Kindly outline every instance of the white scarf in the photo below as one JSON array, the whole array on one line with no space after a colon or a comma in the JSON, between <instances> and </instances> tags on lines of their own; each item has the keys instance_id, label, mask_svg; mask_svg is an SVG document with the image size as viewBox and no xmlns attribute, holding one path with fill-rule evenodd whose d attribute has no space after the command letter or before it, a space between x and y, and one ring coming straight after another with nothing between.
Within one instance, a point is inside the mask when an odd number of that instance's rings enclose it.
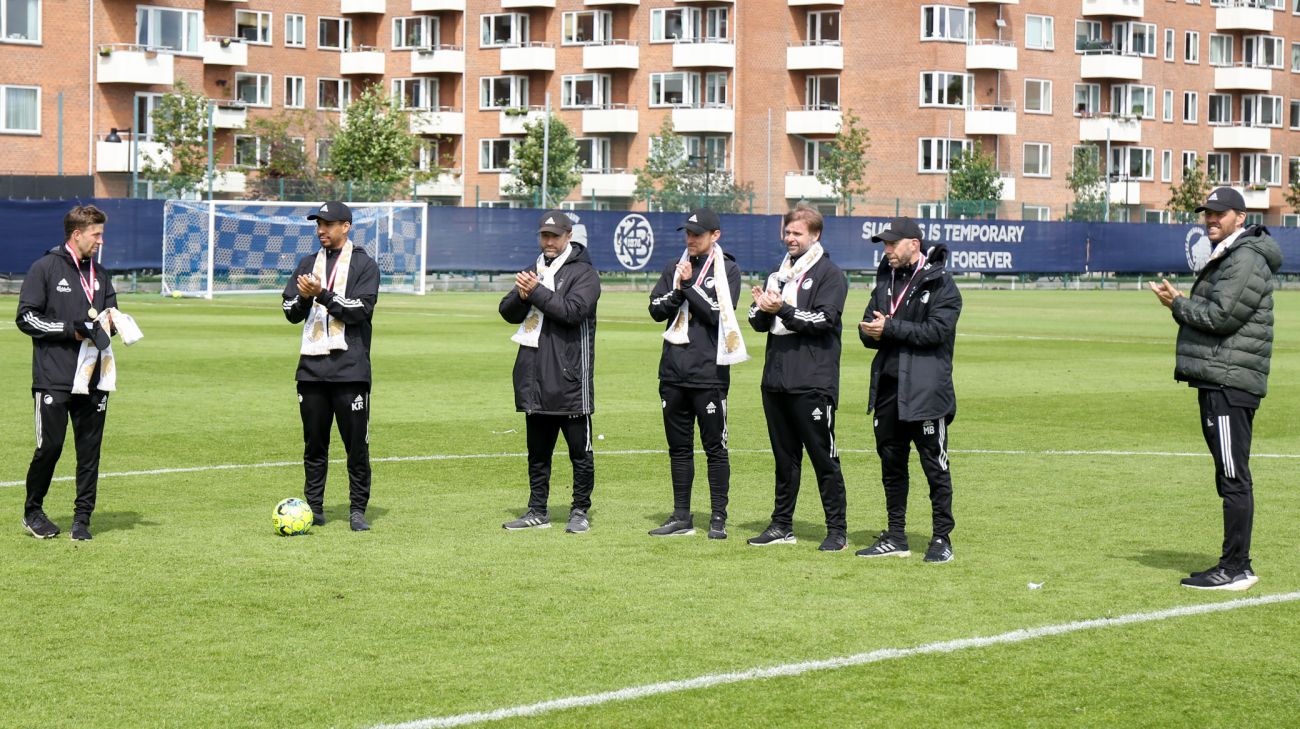
<instances>
[{"instance_id":1,"label":"white scarf","mask_svg":"<svg viewBox=\"0 0 1300 729\"><path fill-rule=\"evenodd\" d=\"M530 305L529 312L510 339L523 346L537 348L544 319L544 314L539 307ZM565 263L573 250L571 243L554 260L550 266L546 266L544 253L539 255L536 262L536 271L539 278L539 284L549 290L554 291L555 275Z\"/></svg>"},{"instance_id":2,"label":"white scarf","mask_svg":"<svg viewBox=\"0 0 1300 729\"><path fill-rule=\"evenodd\" d=\"M729 283L727 276L724 253L720 245L715 243L709 258L702 266L693 287L698 289L713 261L722 261L721 265L714 265L714 290L719 309L716 361L717 365L728 365L740 363L749 359L731 299ZM673 344L689 344L687 325L689 318L689 305L684 301L670 326L663 332L663 338ZM671 287L676 288L681 278L675 271ZM678 263L686 262L689 258L689 252L684 250Z\"/></svg>"},{"instance_id":3,"label":"white scarf","mask_svg":"<svg viewBox=\"0 0 1300 729\"><path fill-rule=\"evenodd\" d=\"M325 306L318 299L314 301L304 325L300 350L301 355L328 355L331 351L348 349L344 334L346 327L342 321L330 316ZM317 252L312 273L325 289L332 290L336 296L346 296L347 283L353 248L352 242L348 239L341 250L328 283L325 275L327 254L324 248Z\"/></svg>"},{"instance_id":4,"label":"white scarf","mask_svg":"<svg viewBox=\"0 0 1300 729\"><path fill-rule=\"evenodd\" d=\"M100 376L97 386L98 391L111 392L116 391L116 372L115 359L111 345L102 351L95 347L91 337L82 340L76 365L72 387L72 394L89 394L89 382L95 371L97 363L100 367ZM99 314L95 321L108 330L115 328L123 338L124 343L130 346L143 337L133 318L114 308L110 308Z\"/></svg>"},{"instance_id":5,"label":"white scarf","mask_svg":"<svg viewBox=\"0 0 1300 729\"><path fill-rule=\"evenodd\" d=\"M788 253L783 260L778 270L769 276L766 283L766 289L773 292L780 291L783 301L796 307L798 290L804 276L823 256L824 250L820 242L815 242L793 265ZM769 332L774 335L783 336L792 333L785 326L779 316L774 316Z\"/></svg>"}]
</instances>

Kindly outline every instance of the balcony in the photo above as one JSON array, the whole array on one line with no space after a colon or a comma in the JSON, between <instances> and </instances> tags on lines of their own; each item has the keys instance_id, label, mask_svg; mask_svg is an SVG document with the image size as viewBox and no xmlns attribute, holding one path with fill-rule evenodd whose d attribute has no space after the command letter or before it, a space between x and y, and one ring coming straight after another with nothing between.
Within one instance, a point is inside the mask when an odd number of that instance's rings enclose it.
<instances>
[{"instance_id":1,"label":"balcony","mask_svg":"<svg viewBox=\"0 0 1300 729\"><path fill-rule=\"evenodd\" d=\"M1004 201L1014 201L1016 198L1016 178L1012 176L1000 176L999 180L1001 184L1001 191L999 196L999 200Z\"/></svg>"},{"instance_id":2,"label":"balcony","mask_svg":"<svg viewBox=\"0 0 1300 729\"><path fill-rule=\"evenodd\" d=\"M354 14L383 14L387 12L385 0L340 0L340 13L345 15Z\"/></svg>"},{"instance_id":3,"label":"balcony","mask_svg":"<svg viewBox=\"0 0 1300 729\"><path fill-rule=\"evenodd\" d=\"M680 133L735 133L735 113L734 108L722 106L713 107L681 107L672 109L672 116L675 132Z\"/></svg>"},{"instance_id":4,"label":"balcony","mask_svg":"<svg viewBox=\"0 0 1300 729\"><path fill-rule=\"evenodd\" d=\"M242 194L247 190L247 175L244 171L230 167L224 167L213 172L212 192L217 193ZM206 175L200 184L205 190L207 185Z\"/></svg>"},{"instance_id":5,"label":"balcony","mask_svg":"<svg viewBox=\"0 0 1300 729\"><path fill-rule=\"evenodd\" d=\"M466 12L466 0L411 0L411 8L413 12L438 12L447 11Z\"/></svg>"},{"instance_id":6,"label":"balcony","mask_svg":"<svg viewBox=\"0 0 1300 729\"><path fill-rule=\"evenodd\" d=\"M985 4L986 5L1018 5L1020 0L968 0L971 5Z\"/></svg>"},{"instance_id":7,"label":"balcony","mask_svg":"<svg viewBox=\"0 0 1300 729\"><path fill-rule=\"evenodd\" d=\"M842 121L842 111L838 108L833 108L825 106L806 106L787 109L786 114L786 133L804 136L825 135L834 135L839 131Z\"/></svg>"},{"instance_id":8,"label":"balcony","mask_svg":"<svg viewBox=\"0 0 1300 729\"><path fill-rule=\"evenodd\" d=\"M516 178L508 173L500 173L498 176L498 183L497 190L499 195L503 197L509 197L512 193L512 189L516 183Z\"/></svg>"},{"instance_id":9,"label":"balcony","mask_svg":"<svg viewBox=\"0 0 1300 729\"><path fill-rule=\"evenodd\" d=\"M548 43L534 42L526 44L501 48L500 66L501 72L522 71L554 71L556 67L556 52L554 46Z\"/></svg>"},{"instance_id":10,"label":"balcony","mask_svg":"<svg viewBox=\"0 0 1300 729\"><path fill-rule=\"evenodd\" d=\"M1119 17L1142 18L1144 13L1144 0L1083 0L1082 14L1084 18L1095 17Z\"/></svg>"},{"instance_id":11,"label":"balcony","mask_svg":"<svg viewBox=\"0 0 1300 729\"><path fill-rule=\"evenodd\" d=\"M1266 127L1248 126L1216 126L1213 130L1213 145L1215 149L1234 149L1267 151L1271 149L1271 129Z\"/></svg>"},{"instance_id":12,"label":"balcony","mask_svg":"<svg viewBox=\"0 0 1300 729\"><path fill-rule=\"evenodd\" d=\"M1014 42L1010 41L986 39L987 40L976 40L966 46L965 65L966 70L1016 70L1018 63L1017 49Z\"/></svg>"},{"instance_id":13,"label":"balcony","mask_svg":"<svg viewBox=\"0 0 1300 729\"><path fill-rule=\"evenodd\" d=\"M590 6L639 6L641 0L585 0L585 5Z\"/></svg>"},{"instance_id":14,"label":"balcony","mask_svg":"<svg viewBox=\"0 0 1300 729\"><path fill-rule=\"evenodd\" d=\"M830 185L818 181L813 170L801 170L799 171L787 171L785 178L785 198L790 199L806 199L810 200L817 199L834 199L835 195Z\"/></svg>"},{"instance_id":15,"label":"balcony","mask_svg":"<svg viewBox=\"0 0 1300 729\"><path fill-rule=\"evenodd\" d=\"M595 134L624 133L633 134L638 132L639 115L636 107L623 104L610 104L602 108L582 110L581 132L586 135Z\"/></svg>"},{"instance_id":16,"label":"balcony","mask_svg":"<svg viewBox=\"0 0 1300 729\"><path fill-rule=\"evenodd\" d=\"M232 100L216 102L212 111L212 124L215 129L245 129L247 120L247 109L244 102Z\"/></svg>"},{"instance_id":17,"label":"balcony","mask_svg":"<svg viewBox=\"0 0 1300 729\"><path fill-rule=\"evenodd\" d=\"M611 69L639 69L639 47L635 41L619 40L611 40L603 43L584 46L583 51L583 67L588 70Z\"/></svg>"},{"instance_id":18,"label":"balcony","mask_svg":"<svg viewBox=\"0 0 1300 729\"><path fill-rule=\"evenodd\" d=\"M1270 92L1272 88L1273 73L1272 69L1241 65L1223 66L1214 68L1214 87L1216 91L1249 91Z\"/></svg>"},{"instance_id":19,"label":"balcony","mask_svg":"<svg viewBox=\"0 0 1300 729\"><path fill-rule=\"evenodd\" d=\"M1109 181L1108 186L1108 197L1111 205L1141 205L1140 184L1137 180L1122 180L1116 181Z\"/></svg>"},{"instance_id":20,"label":"balcony","mask_svg":"<svg viewBox=\"0 0 1300 729\"><path fill-rule=\"evenodd\" d=\"M545 118L545 110L540 107L520 107L499 112L499 133L503 135L525 135L525 125Z\"/></svg>"},{"instance_id":21,"label":"balcony","mask_svg":"<svg viewBox=\"0 0 1300 729\"><path fill-rule=\"evenodd\" d=\"M633 197L636 185L636 175L625 170L607 170L600 172L583 172L581 180L581 195L586 198L594 197L599 198L629 198Z\"/></svg>"},{"instance_id":22,"label":"balcony","mask_svg":"<svg viewBox=\"0 0 1300 729\"><path fill-rule=\"evenodd\" d=\"M133 157L138 164L137 171L153 165L169 165L171 161L171 153L161 143L146 141L133 142L131 132L120 133L121 141L111 142L100 139L96 141L96 172L131 172L133 168Z\"/></svg>"},{"instance_id":23,"label":"balcony","mask_svg":"<svg viewBox=\"0 0 1300 729\"><path fill-rule=\"evenodd\" d=\"M734 68L736 63L735 43L725 39L713 39L696 41L679 41L673 44L672 61L672 67L711 67Z\"/></svg>"},{"instance_id":24,"label":"balcony","mask_svg":"<svg viewBox=\"0 0 1300 729\"><path fill-rule=\"evenodd\" d=\"M464 195L464 183L461 170L456 169L444 171L434 178L415 184L415 195L419 197L452 197L459 198Z\"/></svg>"},{"instance_id":25,"label":"balcony","mask_svg":"<svg viewBox=\"0 0 1300 729\"><path fill-rule=\"evenodd\" d=\"M247 65L248 49L242 38L209 36L201 44L201 52L204 65L242 66Z\"/></svg>"},{"instance_id":26,"label":"balcony","mask_svg":"<svg viewBox=\"0 0 1300 729\"><path fill-rule=\"evenodd\" d=\"M556 0L501 0L501 7L506 10L513 9L544 8L556 8Z\"/></svg>"},{"instance_id":27,"label":"balcony","mask_svg":"<svg viewBox=\"0 0 1300 729\"><path fill-rule=\"evenodd\" d=\"M385 52L381 49L369 46L358 46L351 49L345 49L340 55L340 75L385 75Z\"/></svg>"},{"instance_id":28,"label":"balcony","mask_svg":"<svg viewBox=\"0 0 1300 729\"><path fill-rule=\"evenodd\" d=\"M1015 106L1007 104L1000 105L977 105L966 108L964 123L964 134L969 135L1015 135L1017 126Z\"/></svg>"},{"instance_id":29,"label":"balcony","mask_svg":"<svg viewBox=\"0 0 1300 729\"><path fill-rule=\"evenodd\" d=\"M124 44L109 44L99 46L97 61L96 80L100 83L124 83L146 85L162 85L171 86L174 82L174 56L169 52L160 52L143 46Z\"/></svg>"},{"instance_id":30,"label":"balcony","mask_svg":"<svg viewBox=\"0 0 1300 729\"><path fill-rule=\"evenodd\" d=\"M1243 197L1247 210L1267 210L1270 206L1270 192L1268 188L1261 184L1254 184L1241 182L1237 182L1233 186Z\"/></svg>"},{"instance_id":31,"label":"balcony","mask_svg":"<svg viewBox=\"0 0 1300 729\"><path fill-rule=\"evenodd\" d=\"M1080 141L1104 142L1108 140L1113 143L1139 143L1141 139L1141 126L1138 118L1126 116L1107 116L1098 115L1081 117L1079 135Z\"/></svg>"},{"instance_id":32,"label":"balcony","mask_svg":"<svg viewBox=\"0 0 1300 729\"><path fill-rule=\"evenodd\" d=\"M841 6L845 5L844 0L788 0L789 7L799 7L813 5L826 5Z\"/></svg>"},{"instance_id":33,"label":"balcony","mask_svg":"<svg viewBox=\"0 0 1300 729\"><path fill-rule=\"evenodd\" d=\"M1115 50L1086 50L1080 60L1080 74L1083 79L1100 79L1141 81L1143 77L1143 58L1134 54L1119 54Z\"/></svg>"},{"instance_id":34,"label":"balcony","mask_svg":"<svg viewBox=\"0 0 1300 729\"><path fill-rule=\"evenodd\" d=\"M454 74L465 73L465 52L461 47L457 46L444 45L435 47L423 48L411 52L411 72L417 74L434 74L445 73Z\"/></svg>"},{"instance_id":35,"label":"balcony","mask_svg":"<svg viewBox=\"0 0 1300 729\"><path fill-rule=\"evenodd\" d=\"M1221 32L1230 31L1242 31L1270 33L1274 30L1274 12L1269 8L1248 0L1235 0L1226 7L1216 7L1216 30Z\"/></svg>"},{"instance_id":36,"label":"balcony","mask_svg":"<svg viewBox=\"0 0 1300 729\"><path fill-rule=\"evenodd\" d=\"M465 112L449 107L439 107L431 109L410 109L410 130L412 134L423 135L465 135Z\"/></svg>"},{"instance_id":37,"label":"balcony","mask_svg":"<svg viewBox=\"0 0 1300 729\"><path fill-rule=\"evenodd\" d=\"M844 70L844 47L837 42L829 43L814 41L801 43L792 43L787 47L786 68L790 71L813 70Z\"/></svg>"}]
</instances>

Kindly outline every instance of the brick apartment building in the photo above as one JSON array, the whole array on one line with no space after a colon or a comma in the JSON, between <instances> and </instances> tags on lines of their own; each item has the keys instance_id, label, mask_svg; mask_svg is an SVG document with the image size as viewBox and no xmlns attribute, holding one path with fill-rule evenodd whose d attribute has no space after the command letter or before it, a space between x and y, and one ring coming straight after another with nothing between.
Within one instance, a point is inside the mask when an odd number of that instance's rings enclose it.
<instances>
[{"instance_id":1,"label":"brick apartment building","mask_svg":"<svg viewBox=\"0 0 1300 729\"><path fill-rule=\"evenodd\" d=\"M180 80L218 102L213 111L222 197L244 196L242 166L256 165L260 145L244 128L250 118L298 113L308 154L328 155L330 127L364 84L381 83L413 109L412 130L437 142L436 153L453 171L419 186L416 195L443 204L500 205L509 151L547 99L577 135L588 172L568 204L632 207L633 169L643 165L663 118L670 116L695 162L754 186L754 212L778 212L797 200L827 201L828 191L814 177L821 146L834 136L844 110L852 110L871 133L868 197L854 208L860 214L944 215L950 156L973 143L994 155L1004 178L1002 217L1060 219L1074 198L1065 183L1076 146L1093 145L1109 161L1111 205L1130 220L1158 220L1185 164L1199 158L1216 182L1242 187L1253 214L1295 221L1282 196L1300 157L1300 0L976 0L942 3L864 0L221 0L0 0L0 175L92 175L96 195L127 195L133 156L155 154L148 111Z\"/></svg>"}]
</instances>

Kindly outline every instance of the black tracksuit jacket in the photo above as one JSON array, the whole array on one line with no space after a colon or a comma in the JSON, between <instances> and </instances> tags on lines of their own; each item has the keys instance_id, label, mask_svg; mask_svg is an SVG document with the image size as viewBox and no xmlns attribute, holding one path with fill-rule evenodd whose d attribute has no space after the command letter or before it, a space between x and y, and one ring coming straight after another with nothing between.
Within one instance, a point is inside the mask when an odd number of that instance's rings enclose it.
<instances>
[{"instance_id":1,"label":"black tracksuit jacket","mask_svg":"<svg viewBox=\"0 0 1300 729\"><path fill-rule=\"evenodd\" d=\"M847 277L825 252L822 259L807 271L797 293L795 306L784 304L776 314L767 313L752 304L748 315L751 326L758 332L768 332L775 317L780 317L783 323L792 333L784 336L768 335L766 344L764 368L760 386L762 390L789 393L817 392L826 394L838 403L841 347L842 314L848 291Z\"/></svg>"},{"instance_id":2,"label":"black tracksuit jacket","mask_svg":"<svg viewBox=\"0 0 1300 729\"><path fill-rule=\"evenodd\" d=\"M680 289L672 287L677 261L673 260L665 267L650 296L649 312L654 321L667 322L670 327L683 301L688 303L689 315L687 329L689 344L679 345L664 340L658 375L661 382L684 387L715 387L728 388L730 366L716 364L719 310L712 269L699 286L688 285ZM723 252L731 299L734 306L740 296L741 274L733 256L727 252ZM700 268L707 259L707 255L690 257L694 277L698 277Z\"/></svg>"},{"instance_id":3,"label":"black tracksuit jacket","mask_svg":"<svg viewBox=\"0 0 1300 729\"><path fill-rule=\"evenodd\" d=\"M80 328L84 336L87 331L84 327L91 304L86 297L70 254L64 245L58 245L48 251L32 265L22 284L16 321L18 328L33 338L32 380L34 390L71 391L80 344L76 339L74 330ZM117 306L116 294L109 275L102 267L96 265L93 305L98 312ZM79 261L81 276L90 278L90 260Z\"/></svg>"},{"instance_id":4,"label":"black tracksuit jacket","mask_svg":"<svg viewBox=\"0 0 1300 729\"><path fill-rule=\"evenodd\" d=\"M313 302L319 300L333 318L337 318L345 324L344 340L349 347L345 350L335 350L326 355L301 355L296 374L296 382L372 382L370 354L373 310L379 293L380 275L377 265L362 247L354 244L344 298L326 289L315 299L300 297L296 283L297 277L313 272L316 254L308 255L301 260L284 290L282 308L289 323L300 323L306 320ZM327 251L326 281L337 262L340 251Z\"/></svg>"}]
</instances>

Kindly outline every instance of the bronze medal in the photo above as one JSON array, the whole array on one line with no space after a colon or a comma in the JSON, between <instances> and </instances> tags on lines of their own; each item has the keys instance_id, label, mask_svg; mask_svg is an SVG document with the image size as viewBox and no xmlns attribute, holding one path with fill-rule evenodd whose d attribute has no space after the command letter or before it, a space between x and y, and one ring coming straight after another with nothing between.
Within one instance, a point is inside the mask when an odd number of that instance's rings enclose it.
<instances>
[{"instance_id":1,"label":"bronze medal","mask_svg":"<svg viewBox=\"0 0 1300 729\"><path fill-rule=\"evenodd\" d=\"M92 306L88 310L87 314L90 319L96 319L98 315L97 309Z\"/></svg>"}]
</instances>

